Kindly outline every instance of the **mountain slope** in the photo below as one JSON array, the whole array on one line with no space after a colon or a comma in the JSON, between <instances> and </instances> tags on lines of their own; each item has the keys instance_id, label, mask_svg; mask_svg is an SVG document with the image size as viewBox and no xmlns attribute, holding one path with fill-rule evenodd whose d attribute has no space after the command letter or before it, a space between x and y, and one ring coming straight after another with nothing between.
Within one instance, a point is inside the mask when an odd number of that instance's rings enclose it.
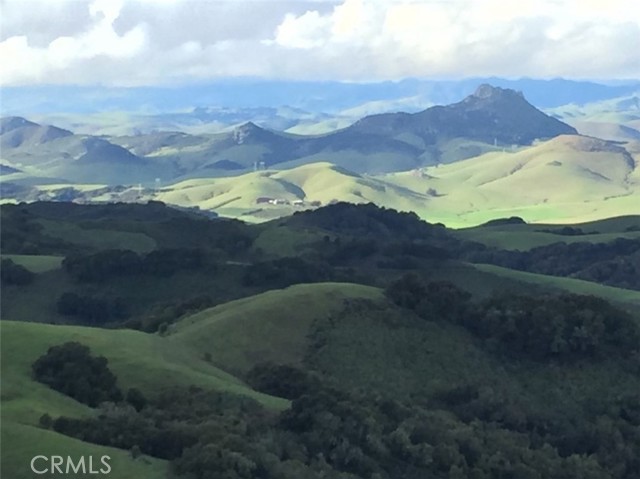
<instances>
[{"instance_id":1,"label":"mountain slope","mask_svg":"<svg viewBox=\"0 0 640 479\"><path fill-rule=\"evenodd\" d=\"M162 189L155 197L168 203L214 210L221 214L262 220L284 215L317 202L325 204L338 200L360 203L370 202L401 210L413 210L429 221L436 220L452 226L458 226L481 223L491 218L518 215L529 221L565 222L582 221L636 213L640 194L639 151L633 144L623 147L618 144L593 138L573 135L564 135L522 150L493 152L459 162L407 172L377 176L360 175L327 163L317 163L280 171L261 171L235 177L189 180ZM266 204L268 199L281 201L275 205Z\"/></svg>"},{"instance_id":2,"label":"mountain slope","mask_svg":"<svg viewBox=\"0 0 640 479\"><path fill-rule=\"evenodd\" d=\"M572 135L564 135L521 151L491 153L449 165L424 169L421 176L410 173L404 173L386 176L385 181L414 190L431 188L434 197L419 213L426 218L439 219L448 224L480 223L492 218L518 215L529 221L575 222L636 213L640 194L640 183L638 179L638 161L630 151L616 144L597 139Z\"/></svg>"},{"instance_id":3,"label":"mountain slope","mask_svg":"<svg viewBox=\"0 0 640 479\"><path fill-rule=\"evenodd\" d=\"M38 183L38 177L48 177L59 181L76 182L98 181L111 184L128 183L126 184L148 181L160 175L166 175L172 168L133 154L129 150L98 137L79 135L53 126L37 124L18 117L1 118L0 141L3 161L6 167L21 170L12 179L27 179L31 177Z\"/></svg>"},{"instance_id":4,"label":"mountain slope","mask_svg":"<svg viewBox=\"0 0 640 479\"><path fill-rule=\"evenodd\" d=\"M72 132L59 128L53 126L36 124L20 117L5 117L0 119L0 149L21 147L26 146L36 146L57 139L73 135Z\"/></svg>"},{"instance_id":5,"label":"mountain slope","mask_svg":"<svg viewBox=\"0 0 640 479\"><path fill-rule=\"evenodd\" d=\"M487 143L514 144L520 145L528 144L537 139L549 138L564 134L576 134L575 129L541 112L526 101L521 93L510 90L483 84L474 93L460 102L447 106L436 106L415 114L400 113L379 115L366 117L353 125L352 130L382 135L398 135L402 133L415 134L427 144L433 144L444 139L462 137Z\"/></svg>"}]
</instances>

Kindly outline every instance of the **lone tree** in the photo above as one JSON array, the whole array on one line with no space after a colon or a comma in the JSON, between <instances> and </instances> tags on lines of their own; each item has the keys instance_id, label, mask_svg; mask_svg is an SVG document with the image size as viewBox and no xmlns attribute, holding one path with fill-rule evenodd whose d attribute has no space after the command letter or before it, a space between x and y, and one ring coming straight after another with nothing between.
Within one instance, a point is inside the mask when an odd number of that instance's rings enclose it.
<instances>
[{"instance_id":1,"label":"lone tree","mask_svg":"<svg viewBox=\"0 0 640 479\"><path fill-rule=\"evenodd\" d=\"M32 366L33 375L36 380L91 407L95 407L104 401L122 401L122 394L116 385L117 379L107 366L107 359L101 356L95 357L91 355L89 347L77 342L68 342L61 345L52 347L42 356L35 361Z\"/></svg>"}]
</instances>

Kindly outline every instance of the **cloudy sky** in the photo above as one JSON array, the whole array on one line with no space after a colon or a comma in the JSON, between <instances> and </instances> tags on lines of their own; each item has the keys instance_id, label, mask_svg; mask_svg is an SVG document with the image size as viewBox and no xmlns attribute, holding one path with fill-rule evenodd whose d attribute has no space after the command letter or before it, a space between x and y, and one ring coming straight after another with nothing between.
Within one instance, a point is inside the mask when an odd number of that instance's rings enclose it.
<instances>
[{"instance_id":1,"label":"cloudy sky","mask_svg":"<svg viewBox=\"0 0 640 479\"><path fill-rule=\"evenodd\" d=\"M291 79L370 81L410 77L457 78L474 76L553 77L604 79L639 79L640 73L640 9L632 0L233 0L0 0L0 85L68 84L137 85L185 84L227 77L257 77Z\"/></svg>"}]
</instances>

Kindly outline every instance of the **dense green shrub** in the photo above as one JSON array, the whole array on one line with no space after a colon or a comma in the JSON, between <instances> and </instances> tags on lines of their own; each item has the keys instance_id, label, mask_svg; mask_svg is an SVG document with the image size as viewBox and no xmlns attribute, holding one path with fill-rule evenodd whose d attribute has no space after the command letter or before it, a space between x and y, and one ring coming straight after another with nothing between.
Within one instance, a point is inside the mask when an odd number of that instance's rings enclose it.
<instances>
[{"instance_id":1,"label":"dense green shrub","mask_svg":"<svg viewBox=\"0 0 640 479\"><path fill-rule=\"evenodd\" d=\"M557 243L536 247L526 251L499 250L469 243L459 247L459 256L469 261L479 263L488 263L519 270L549 275L572 277L629 289L640 289L640 239L619 238L613 241L605 243L578 242L574 243Z\"/></svg>"},{"instance_id":2,"label":"dense green shrub","mask_svg":"<svg viewBox=\"0 0 640 479\"><path fill-rule=\"evenodd\" d=\"M97 357L92 356L89 348L77 342L68 342L61 345L52 347L35 361L32 366L33 375L36 380L78 401L93 407L105 401L118 401L122 399L122 394L116 384L116 377L112 374L107 365L107 359L101 356Z\"/></svg>"},{"instance_id":3,"label":"dense green shrub","mask_svg":"<svg viewBox=\"0 0 640 479\"><path fill-rule=\"evenodd\" d=\"M528 357L541 360L554 358L563 359L582 357L627 356L640 348L640 334L638 326L628 314L597 297L571 294L538 297L512 294L493 297L481 303L473 316L466 319L463 324L479 336L512 355Z\"/></svg>"},{"instance_id":4,"label":"dense green shrub","mask_svg":"<svg viewBox=\"0 0 640 479\"><path fill-rule=\"evenodd\" d=\"M210 296L204 295L199 295L173 302L159 304L152 307L150 311L143 315L131 319L124 323L125 327L136 329L151 333L159 331L161 324L167 327L184 316L190 314L212 307L216 304Z\"/></svg>"},{"instance_id":5,"label":"dense green shrub","mask_svg":"<svg viewBox=\"0 0 640 479\"><path fill-rule=\"evenodd\" d=\"M145 256L142 262L142 270L146 273L155 276L170 276L180 270L195 270L200 268L204 265L205 257L203 250L199 249L166 248L152 251Z\"/></svg>"},{"instance_id":6,"label":"dense green shrub","mask_svg":"<svg viewBox=\"0 0 640 479\"><path fill-rule=\"evenodd\" d=\"M318 387L318 380L305 371L288 365L280 365L272 363L260 363L255 366L247 373L246 378L248 384L257 390L263 393L288 399L294 399L310 392L316 387Z\"/></svg>"},{"instance_id":7,"label":"dense green shrub","mask_svg":"<svg viewBox=\"0 0 640 479\"><path fill-rule=\"evenodd\" d=\"M266 286L270 288L282 288L294 284L319 282L331 280L332 274L331 268L325 264L320 262L311 262L298 257L285 257L279 259L261 262L259 262L247 267L243 279L243 283L247 286Z\"/></svg>"},{"instance_id":8,"label":"dense green shrub","mask_svg":"<svg viewBox=\"0 0 640 479\"><path fill-rule=\"evenodd\" d=\"M627 313L596 297L570 294L536 296L509 294L494 296L478 304L471 303L469 294L446 282L426 282L415 274L408 274L387 286L386 295L398 306L410 309L425 319L442 319L462 325L484 340L488 347L514 356L538 360L582 358L595 358L607 356L628 356L640 349L640 328Z\"/></svg>"},{"instance_id":9,"label":"dense green shrub","mask_svg":"<svg viewBox=\"0 0 640 479\"><path fill-rule=\"evenodd\" d=\"M427 282L413 272L403 276L398 280L391 283L386 290L386 296L398 306L414 310L421 317L431 320L443 319L453 322L459 322L464 315L468 314L470 306L470 294L458 288L450 282Z\"/></svg>"},{"instance_id":10,"label":"dense green shrub","mask_svg":"<svg viewBox=\"0 0 640 479\"><path fill-rule=\"evenodd\" d=\"M88 255L76 254L67 256L63 261L62 265L65 271L71 275L75 280L82 282L102 282L114 276L123 276L137 274L141 271L142 261L138 254L129 250L111 249Z\"/></svg>"},{"instance_id":11,"label":"dense green shrub","mask_svg":"<svg viewBox=\"0 0 640 479\"><path fill-rule=\"evenodd\" d=\"M67 256L62 263L64 270L78 282L102 282L114 277L147 274L152 276L165 277L170 276L181 270L194 270L202 268L206 262L206 255L202 249L194 248L163 248L154 250L143 256L129 250L110 249L91 254L76 254Z\"/></svg>"}]
</instances>

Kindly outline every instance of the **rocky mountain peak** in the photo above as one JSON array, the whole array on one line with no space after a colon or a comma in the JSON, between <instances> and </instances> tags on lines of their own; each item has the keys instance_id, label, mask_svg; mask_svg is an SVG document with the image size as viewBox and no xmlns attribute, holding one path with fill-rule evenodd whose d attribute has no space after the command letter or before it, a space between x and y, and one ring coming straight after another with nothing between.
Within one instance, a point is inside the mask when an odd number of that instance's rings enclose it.
<instances>
[{"instance_id":1,"label":"rocky mountain peak","mask_svg":"<svg viewBox=\"0 0 640 479\"><path fill-rule=\"evenodd\" d=\"M250 121L239 126L234 130L240 132L241 132L246 134L249 133L260 131L263 129L254 123Z\"/></svg>"},{"instance_id":2,"label":"rocky mountain peak","mask_svg":"<svg viewBox=\"0 0 640 479\"><path fill-rule=\"evenodd\" d=\"M487 84L481 84L476 90L469 98L471 99L492 100L505 99L512 98L516 98L524 99L524 96L522 92L509 89L505 89Z\"/></svg>"}]
</instances>

